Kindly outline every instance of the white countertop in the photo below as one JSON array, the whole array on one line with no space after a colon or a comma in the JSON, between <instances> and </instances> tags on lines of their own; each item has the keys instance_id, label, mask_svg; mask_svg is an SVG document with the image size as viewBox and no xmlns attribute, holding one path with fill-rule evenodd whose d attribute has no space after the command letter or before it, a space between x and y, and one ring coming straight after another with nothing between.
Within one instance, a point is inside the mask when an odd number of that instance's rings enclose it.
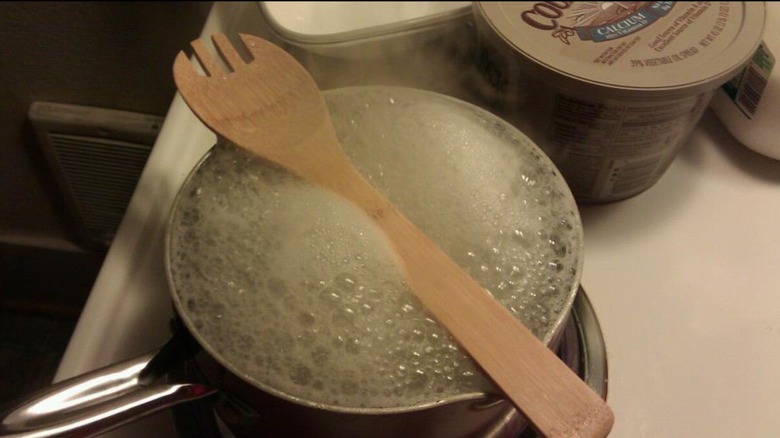
<instances>
[{"instance_id":1,"label":"white countertop","mask_svg":"<svg viewBox=\"0 0 780 438\"><path fill-rule=\"evenodd\" d=\"M581 207L586 243L583 283L604 331L610 376L608 399L617 419L610 438L662 437L780 437L780 350L780 274L780 202L780 162L758 155L737 143L709 110L665 176L647 192L622 202ZM124 220L104 264L58 372L59 380L157 348L169 337L168 323L172 313L164 271L163 240L168 213L176 191L188 172L216 139L176 96ZM202 33L245 31L262 35L256 3L217 3ZM170 425L163 413L111 436L172 436Z\"/></svg>"},{"instance_id":2,"label":"white countertop","mask_svg":"<svg viewBox=\"0 0 780 438\"><path fill-rule=\"evenodd\" d=\"M583 282L602 325L607 349L610 379L608 400L616 414L613 437L780 437L780 418L775 414L780 402L780 277L776 276L780 267L780 163L750 151L736 142L709 111L664 178L647 192L620 203L582 208L586 244Z\"/></svg>"}]
</instances>

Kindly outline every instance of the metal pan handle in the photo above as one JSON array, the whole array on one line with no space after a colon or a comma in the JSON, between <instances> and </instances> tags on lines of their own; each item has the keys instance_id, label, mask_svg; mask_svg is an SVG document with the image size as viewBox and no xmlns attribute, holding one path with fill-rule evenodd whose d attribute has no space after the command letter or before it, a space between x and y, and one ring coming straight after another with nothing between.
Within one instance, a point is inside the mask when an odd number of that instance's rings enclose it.
<instances>
[{"instance_id":1,"label":"metal pan handle","mask_svg":"<svg viewBox=\"0 0 780 438\"><path fill-rule=\"evenodd\" d=\"M94 436L153 413L188 401L200 399L217 391L205 385L194 383L170 384L154 384L162 368L168 368L168 360L182 347L178 334L161 349L141 356L63 381L30 396L10 412L3 415L0 425L0 437L19 437L38 438L76 435L82 437Z\"/></svg>"}]
</instances>

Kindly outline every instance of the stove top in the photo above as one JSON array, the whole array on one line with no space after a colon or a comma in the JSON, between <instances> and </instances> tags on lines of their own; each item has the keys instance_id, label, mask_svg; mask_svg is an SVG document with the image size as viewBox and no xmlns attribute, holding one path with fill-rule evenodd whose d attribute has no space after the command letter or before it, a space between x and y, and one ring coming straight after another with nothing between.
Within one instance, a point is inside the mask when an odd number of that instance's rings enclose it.
<instances>
[{"instance_id":1,"label":"stove top","mask_svg":"<svg viewBox=\"0 0 780 438\"><path fill-rule=\"evenodd\" d=\"M609 403L617 417L610 438L780 436L780 418L775 414L780 402L780 277L776 275L780 260L780 226L780 162L757 154L740 145L708 110L663 178L649 190L629 200L603 205L583 205L580 209L585 235L585 263L582 279L603 333L609 365ZM119 231L106 258L56 376L57 381L158 348L167 340L172 312L163 265L164 226L177 189L196 162L216 141L177 95L172 105ZM257 3L217 3L204 26L202 38L217 32L245 32L263 36L266 31ZM163 413L104 436L121 437L169 438L177 435L169 413Z\"/></svg>"}]
</instances>

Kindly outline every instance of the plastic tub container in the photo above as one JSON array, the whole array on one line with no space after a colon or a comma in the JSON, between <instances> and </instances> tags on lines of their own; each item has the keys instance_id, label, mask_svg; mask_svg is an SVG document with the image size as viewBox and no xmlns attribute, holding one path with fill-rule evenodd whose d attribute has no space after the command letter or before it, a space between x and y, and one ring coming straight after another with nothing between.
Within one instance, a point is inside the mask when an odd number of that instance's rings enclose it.
<instances>
[{"instance_id":1,"label":"plastic tub container","mask_svg":"<svg viewBox=\"0 0 780 438\"><path fill-rule=\"evenodd\" d=\"M445 32L455 23L465 20L471 16L470 2L260 2L261 13L279 38L290 44L319 55L347 59L373 59L397 55L413 49Z\"/></svg>"},{"instance_id":2,"label":"plastic tub container","mask_svg":"<svg viewBox=\"0 0 780 438\"><path fill-rule=\"evenodd\" d=\"M777 27L780 23L780 3L766 3L767 22L763 43L754 55L748 66L730 82L722 86L713 97L710 107L734 137L745 146L754 151L776 160L780 160L780 125L777 121L780 114L780 69L776 61L780 53L780 34Z\"/></svg>"},{"instance_id":3,"label":"plastic tub container","mask_svg":"<svg viewBox=\"0 0 780 438\"><path fill-rule=\"evenodd\" d=\"M712 3L708 2L475 2L473 8L482 43L481 61L502 98L492 104L495 111L522 130L547 153L563 174L579 202L609 202L631 197L649 188L660 179L708 105L715 90L734 76L749 60L761 41L765 12L763 3L731 2Z\"/></svg>"}]
</instances>

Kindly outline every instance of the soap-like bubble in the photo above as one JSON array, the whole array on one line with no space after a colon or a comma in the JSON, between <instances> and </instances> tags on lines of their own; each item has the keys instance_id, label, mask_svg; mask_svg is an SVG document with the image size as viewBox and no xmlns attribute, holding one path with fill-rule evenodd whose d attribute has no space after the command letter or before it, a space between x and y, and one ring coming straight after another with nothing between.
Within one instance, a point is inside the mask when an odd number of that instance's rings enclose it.
<instances>
[{"instance_id":1,"label":"soap-like bubble","mask_svg":"<svg viewBox=\"0 0 780 438\"><path fill-rule=\"evenodd\" d=\"M352 407L400 407L433 402L453 395L494 391L490 383L451 337L426 312L405 283L403 270L390 242L367 214L334 193L310 184L233 146L216 146L189 180L172 218L170 262L171 278L179 311L207 349L239 375L265 389L315 403ZM402 88L365 87L325 93L337 134L357 169L411 220L540 339L549 338L576 285L580 264L581 232L574 202L558 173L525 136L479 109L442 96Z\"/></svg>"}]
</instances>

